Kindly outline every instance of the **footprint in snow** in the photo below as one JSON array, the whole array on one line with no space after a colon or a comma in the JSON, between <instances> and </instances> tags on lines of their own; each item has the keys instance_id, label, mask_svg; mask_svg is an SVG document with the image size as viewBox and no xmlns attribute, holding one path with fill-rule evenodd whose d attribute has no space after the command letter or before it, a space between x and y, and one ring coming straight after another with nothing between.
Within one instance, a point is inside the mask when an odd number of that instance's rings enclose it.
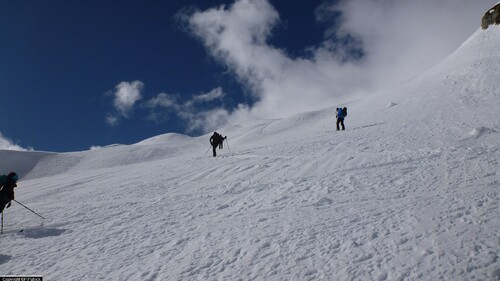
<instances>
[{"instance_id":1,"label":"footprint in snow","mask_svg":"<svg viewBox=\"0 0 500 281\"><path fill-rule=\"evenodd\" d=\"M320 199L320 200L313 204L314 206L318 207L326 205L332 204L333 201L331 199L324 197Z\"/></svg>"},{"instance_id":2,"label":"footprint in snow","mask_svg":"<svg viewBox=\"0 0 500 281\"><path fill-rule=\"evenodd\" d=\"M217 210L222 210L227 208L230 206L227 204L223 204L225 205L222 205L218 207L217 206Z\"/></svg>"},{"instance_id":3,"label":"footprint in snow","mask_svg":"<svg viewBox=\"0 0 500 281\"><path fill-rule=\"evenodd\" d=\"M28 229L20 231L19 234L24 236L27 238L31 238L36 239L54 236L58 236L67 231L67 230L63 229L51 228L37 228L33 229Z\"/></svg>"},{"instance_id":4,"label":"footprint in snow","mask_svg":"<svg viewBox=\"0 0 500 281\"><path fill-rule=\"evenodd\" d=\"M11 256L5 255L0 255L0 264L2 264L8 262L11 258Z\"/></svg>"}]
</instances>

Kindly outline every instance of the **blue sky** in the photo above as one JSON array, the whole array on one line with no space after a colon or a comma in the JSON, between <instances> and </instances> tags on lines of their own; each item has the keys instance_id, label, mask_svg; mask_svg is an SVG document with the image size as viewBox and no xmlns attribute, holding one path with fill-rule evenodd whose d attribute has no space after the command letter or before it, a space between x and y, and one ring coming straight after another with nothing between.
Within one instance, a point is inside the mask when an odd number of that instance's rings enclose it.
<instances>
[{"instance_id":1,"label":"blue sky","mask_svg":"<svg viewBox=\"0 0 500 281\"><path fill-rule=\"evenodd\" d=\"M476 0L410 1L419 3L396 3L388 0L370 1L366 0L334 1L247 0L227 1L206 0L162 1L0 1L0 100L3 116L0 120L0 148L67 152L118 143L129 144L163 133L174 132L196 136L228 124L258 118L278 118L343 102L351 98L366 95L417 75L456 49L479 26L481 15L496 1ZM410 19L411 25L400 24Z\"/></svg>"}]
</instances>

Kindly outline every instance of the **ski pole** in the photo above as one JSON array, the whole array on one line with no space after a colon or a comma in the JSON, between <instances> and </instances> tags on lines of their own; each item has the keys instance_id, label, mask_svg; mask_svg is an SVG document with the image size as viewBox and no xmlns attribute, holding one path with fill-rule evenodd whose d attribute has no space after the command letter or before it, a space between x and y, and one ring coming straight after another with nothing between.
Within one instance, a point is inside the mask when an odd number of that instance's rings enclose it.
<instances>
[{"instance_id":1,"label":"ski pole","mask_svg":"<svg viewBox=\"0 0 500 281\"><path fill-rule=\"evenodd\" d=\"M231 152L230 151L229 144L227 138L225 139L226 141L229 152L230 154Z\"/></svg>"},{"instance_id":2,"label":"ski pole","mask_svg":"<svg viewBox=\"0 0 500 281\"><path fill-rule=\"evenodd\" d=\"M1 219L1 227L0 234L3 234L3 229L4 215L2 210Z\"/></svg>"},{"instance_id":3,"label":"ski pole","mask_svg":"<svg viewBox=\"0 0 500 281\"><path fill-rule=\"evenodd\" d=\"M206 155L210 149L211 147L210 145L208 149L205 153L204 156L206 156Z\"/></svg>"},{"instance_id":4,"label":"ski pole","mask_svg":"<svg viewBox=\"0 0 500 281\"><path fill-rule=\"evenodd\" d=\"M12 200L16 202L19 204L30 211L43 219L45 219L45 218L29 208L23 204L14 199Z\"/></svg>"}]
</instances>

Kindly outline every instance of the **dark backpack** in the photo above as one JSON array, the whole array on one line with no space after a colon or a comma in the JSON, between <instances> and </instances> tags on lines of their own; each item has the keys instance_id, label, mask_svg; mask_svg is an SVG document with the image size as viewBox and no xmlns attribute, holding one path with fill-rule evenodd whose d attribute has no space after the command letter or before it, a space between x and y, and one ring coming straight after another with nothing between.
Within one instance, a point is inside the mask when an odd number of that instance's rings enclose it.
<instances>
[{"instance_id":1,"label":"dark backpack","mask_svg":"<svg viewBox=\"0 0 500 281\"><path fill-rule=\"evenodd\" d=\"M342 110L342 114L344 118L345 117L347 116L347 109L345 106Z\"/></svg>"}]
</instances>

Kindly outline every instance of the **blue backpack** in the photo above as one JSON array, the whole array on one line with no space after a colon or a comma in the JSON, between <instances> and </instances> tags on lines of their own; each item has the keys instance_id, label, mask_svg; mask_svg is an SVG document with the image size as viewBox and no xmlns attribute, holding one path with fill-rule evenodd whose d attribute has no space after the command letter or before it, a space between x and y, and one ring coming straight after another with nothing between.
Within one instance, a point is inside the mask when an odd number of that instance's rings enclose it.
<instances>
[{"instance_id":1,"label":"blue backpack","mask_svg":"<svg viewBox=\"0 0 500 281\"><path fill-rule=\"evenodd\" d=\"M337 117L341 118L345 118L347 115L347 109L345 106L342 110L342 108L338 108L337 111Z\"/></svg>"}]
</instances>

